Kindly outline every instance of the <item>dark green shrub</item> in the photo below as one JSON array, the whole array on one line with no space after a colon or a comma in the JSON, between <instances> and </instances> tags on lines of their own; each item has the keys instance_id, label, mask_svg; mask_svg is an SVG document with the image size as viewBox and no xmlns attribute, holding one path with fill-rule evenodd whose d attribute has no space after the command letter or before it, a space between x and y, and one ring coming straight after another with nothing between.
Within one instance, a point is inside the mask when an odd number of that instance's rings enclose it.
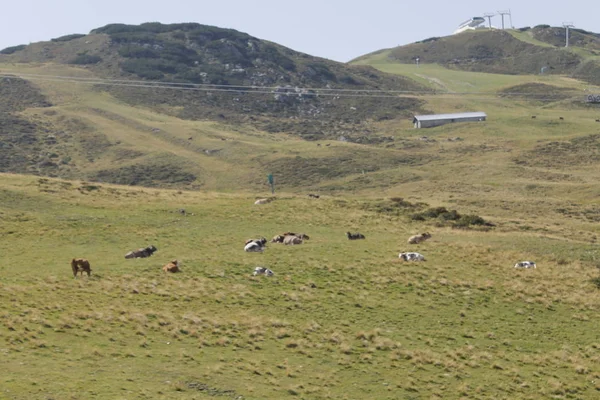
<instances>
[{"instance_id":1,"label":"dark green shrub","mask_svg":"<svg viewBox=\"0 0 600 400\"><path fill-rule=\"evenodd\" d=\"M140 77L145 79L156 80L162 79L164 75L161 71L155 68L148 63L149 59L129 59L121 63L121 68L125 71L136 75Z\"/></svg>"},{"instance_id":2,"label":"dark green shrub","mask_svg":"<svg viewBox=\"0 0 600 400\"><path fill-rule=\"evenodd\" d=\"M322 80L328 80L336 82L337 78L335 74L330 70L328 66L322 63L310 63L306 65L307 71L307 75L313 80L321 81Z\"/></svg>"},{"instance_id":3,"label":"dark green shrub","mask_svg":"<svg viewBox=\"0 0 600 400\"><path fill-rule=\"evenodd\" d=\"M455 226L459 226L482 225L486 225L486 221L481 217L476 215L462 215L459 220L455 222Z\"/></svg>"},{"instance_id":4,"label":"dark green shrub","mask_svg":"<svg viewBox=\"0 0 600 400\"><path fill-rule=\"evenodd\" d=\"M175 75L175 80L179 80L199 84L204 83L208 78L208 74L199 70L193 69L194 70L189 70Z\"/></svg>"},{"instance_id":5,"label":"dark green shrub","mask_svg":"<svg viewBox=\"0 0 600 400\"><path fill-rule=\"evenodd\" d=\"M0 50L0 54L12 54L23 49L28 46L26 45L22 44L24 45L20 45L4 48L6 49Z\"/></svg>"},{"instance_id":6,"label":"dark green shrub","mask_svg":"<svg viewBox=\"0 0 600 400\"><path fill-rule=\"evenodd\" d=\"M65 42L83 37L87 36L84 34L68 34L70 35L66 35L51 39L51 41L56 42Z\"/></svg>"},{"instance_id":7,"label":"dark green shrub","mask_svg":"<svg viewBox=\"0 0 600 400\"><path fill-rule=\"evenodd\" d=\"M164 59L174 62L189 65L193 65L202 61L201 56L194 50L189 48L182 44L178 43L165 43L163 49L159 51L159 56Z\"/></svg>"},{"instance_id":8,"label":"dark green shrub","mask_svg":"<svg viewBox=\"0 0 600 400\"><path fill-rule=\"evenodd\" d=\"M282 54L275 46L271 45L266 45L263 50L264 58L269 61L289 71L296 71L296 65L294 61Z\"/></svg>"},{"instance_id":9,"label":"dark green shrub","mask_svg":"<svg viewBox=\"0 0 600 400\"><path fill-rule=\"evenodd\" d=\"M135 45L128 45L119 48L118 52L121 56L129 58L158 58L160 57L159 53L155 50L151 48Z\"/></svg>"},{"instance_id":10,"label":"dark green shrub","mask_svg":"<svg viewBox=\"0 0 600 400\"><path fill-rule=\"evenodd\" d=\"M78 54L75 58L68 62L70 64L83 65L96 64L102 61L102 58L96 55L82 54Z\"/></svg>"},{"instance_id":11,"label":"dark green shrub","mask_svg":"<svg viewBox=\"0 0 600 400\"><path fill-rule=\"evenodd\" d=\"M462 217L456 210L452 210L447 212L439 214L438 218L443 221L455 221L461 219Z\"/></svg>"},{"instance_id":12,"label":"dark green shrub","mask_svg":"<svg viewBox=\"0 0 600 400\"><path fill-rule=\"evenodd\" d=\"M350 85L360 85L360 82L359 82L351 76L350 75L346 75L342 77L338 80L342 83Z\"/></svg>"}]
</instances>

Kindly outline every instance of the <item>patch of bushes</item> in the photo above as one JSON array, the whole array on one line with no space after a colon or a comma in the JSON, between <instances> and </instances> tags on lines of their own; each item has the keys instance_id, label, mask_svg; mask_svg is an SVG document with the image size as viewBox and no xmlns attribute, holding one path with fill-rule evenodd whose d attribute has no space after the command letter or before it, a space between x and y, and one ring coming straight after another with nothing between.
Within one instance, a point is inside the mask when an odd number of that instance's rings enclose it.
<instances>
[{"instance_id":1,"label":"patch of bushes","mask_svg":"<svg viewBox=\"0 0 600 400\"><path fill-rule=\"evenodd\" d=\"M524 27L517 29L522 32L527 31L531 29L531 27L527 26L528 27Z\"/></svg>"},{"instance_id":2,"label":"patch of bushes","mask_svg":"<svg viewBox=\"0 0 600 400\"><path fill-rule=\"evenodd\" d=\"M265 56L264 54L264 58L269 61L274 63L288 71L296 71L296 65L293 60L280 53L276 47L272 45L268 45L263 49Z\"/></svg>"},{"instance_id":3,"label":"patch of bushes","mask_svg":"<svg viewBox=\"0 0 600 400\"><path fill-rule=\"evenodd\" d=\"M327 80L337 82L337 78L335 74L331 71L327 65L320 63L313 62L306 65L307 70L305 73L309 78L315 81L320 81Z\"/></svg>"},{"instance_id":4,"label":"patch of bushes","mask_svg":"<svg viewBox=\"0 0 600 400\"><path fill-rule=\"evenodd\" d=\"M102 57L95 55L84 54L80 54L68 62L70 64L81 65L85 65L96 64L102 61Z\"/></svg>"},{"instance_id":5,"label":"patch of bushes","mask_svg":"<svg viewBox=\"0 0 600 400\"><path fill-rule=\"evenodd\" d=\"M541 25L537 25L533 28L536 29L541 29L550 28L550 25L544 24L539 24Z\"/></svg>"},{"instance_id":6,"label":"patch of bushes","mask_svg":"<svg viewBox=\"0 0 600 400\"><path fill-rule=\"evenodd\" d=\"M51 39L52 42L65 42L77 39L86 36L86 34L68 34L70 35L66 35Z\"/></svg>"},{"instance_id":7,"label":"patch of bushes","mask_svg":"<svg viewBox=\"0 0 600 400\"><path fill-rule=\"evenodd\" d=\"M13 46L5 48L2 50L0 50L0 54L6 54L6 55L15 53L16 52L24 49L28 45L23 45L25 44L21 45Z\"/></svg>"},{"instance_id":8,"label":"patch of bushes","mask_svg":"<svg viewBox=\"0 0 600 400\"><path fill-rule=\"evenodd\" d=\"M155 50L151 48L146 47L137 45L128 45L119 48L118 52L122 57L131 58L158 58L160 57L159 53Z\"/></svg>"},{"instance_id":9,"label":"patch of bushes","mask_svg":"<svg viewBox=\"0 0 600 400\"><path fill-rule=\"evenodd\" d=\"M133 59L128 59L121 63L121 68L125 71L137 75L142 78L155 80L162 79L165 73L175 74L185 72L188 68L184 65L162 59L151 59L131 58Z\"/></svg>"},{"instance_id":10,"label":"patch of bushes","mask_svg":"<svg viewBox=\"0 0 600 400\"><path fill-rule=\"evenodd\" d=\"M411 215L411 219L417 221L423 221L437 219L438 226L451 226L455 228L468 228L472 226L484 226L493 227L495 225L485 221L482 217L473 214L463 215L455 210L449 210L444 207L438 207L434 208L430 208L422 212L413 214Z\"/></svg>"},{"instance_id":11,"label":"patch of bushes","mask_svg":"<svg viewBox=\"0 0 600 400\"><path fill-rule=\"evenodd\" d=\"M232 41L227 41L217 40L206 44L206 49L216 58L222 63L227 64L239 65L245 67L251 66L252 64L246 53L246 48Z\"/></svg>"}]
</instances>

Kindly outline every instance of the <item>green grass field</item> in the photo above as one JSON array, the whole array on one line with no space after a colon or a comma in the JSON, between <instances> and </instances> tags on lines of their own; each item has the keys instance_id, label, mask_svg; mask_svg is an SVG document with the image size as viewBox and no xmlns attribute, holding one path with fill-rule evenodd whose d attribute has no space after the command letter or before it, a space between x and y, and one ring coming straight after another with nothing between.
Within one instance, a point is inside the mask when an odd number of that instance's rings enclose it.
<instances>
[{"instance_id":1,"label":"green grass field","mask_svg":"<svg viewBox=\"0 0 600 400\"><path fill-rule=\"evenodd\" d=\"M253 195L143 189L0 174L0 244L4 262L0 267L0 330L3 371L0 381L0 398L13 399L241 398L245 399L316 398L509 398L593 398L600 389L598 363L598 256L595 225L564 215L540 228L543 218L512 206L512 215L492 218L498 226L489 232L457 230L411 221L405 213L367 211L384 200L360 196L312 198L281 193L274 202L256 207ZM244 253L243 244L248 237L271 236L286 231L304 231L312 238L298 247L270 244L263 254ZM88 257L94 274L73 280L69 263L72 257ZM125 260L125 252L152 243L160 250L150 259ZM417 250L426 255L426 263L400 262L399 251ZM414 247L405 243L409 235L426 230L433 234L433 239ZM165 275L160 267L174 257L183 262L182 273ZM539 266L534 270L514 270L513 262L533 258ZM251 277L255 266L267 266L276 272L274 277ZM348 242L345 231L361 231L368 239ZM587 234L572 238L570 229L583 231ZM183 207L188 215L176 212Z\"/></svg>"}]
</instances>

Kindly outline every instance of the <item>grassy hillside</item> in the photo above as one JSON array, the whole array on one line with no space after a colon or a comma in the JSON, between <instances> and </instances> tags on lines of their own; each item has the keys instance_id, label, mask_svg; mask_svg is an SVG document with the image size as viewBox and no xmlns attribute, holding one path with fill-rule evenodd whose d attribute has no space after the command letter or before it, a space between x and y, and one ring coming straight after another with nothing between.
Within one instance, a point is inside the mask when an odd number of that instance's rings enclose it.
<instances>
[{"instance_id":1,"label":"grassy hillside","mask_svg":"<svg viewBox=\"0 0 600 400\"><path fill-rule=\"evenodd\" d=\"M239 123L244 121L259 129L277 132L295 133L310 140L338 137L342 131L358 134L364 124L374 119L405 117L420 109L422 103L412 97L383 100L376 97L362 103L362 108L349 113L353 101L346 96L338 96L332 89L345 90L349 94L359 95L380 90L412 91L426 89L405 77L384 74L368 66L352 66L315 57L233 30L191 23L175 24L146 23L139 25L112 24L94 30L88 35L71 35L22 47L13 47L0 52L0 63L48 63L77 66L93 72L96 77L143 81L125 87L105 84L102 89L132 106L143 106L181 118L193 120L207 119ZM138 88L148 82L169 83L185 90L155 90Z\"/></svg>"},{"instance_id":2,"label":"grassy hillside","mask_svg":"<svg viewBox=\"0 0 600 400\"><path fill-rule=\"evenodd\" d=\"M464 213L483 206L496 227L489 231L449 229L435 220L413 221L414 205L423 200L431 189L402 185L406 200L348 196L312 198L281 193L272 204L253 206L255 196L132 188L0 174L0 238L4 262L0 268L0 332L4 370L0 378L1 398L128 398L185 399L213 397L255 399L310 398L550 398L593 398L598 390L598 265L596 205L583 203L600 189L574 180L493 190L463 188L444 204ZM299 246L269 245L263 255L242 252L245 238L274 235L289 230L307 232L311 239ZM73 279L68 261L74 257L87 257L92 265L93 277ZM153 243L159 251L149 259L124 260L125 252ZM428 258L425 263L400 263L398 251L418 250ZM434 235L430 241L411 247L405 243L409 235L427 230ZM175 257L183 262L181 274L165 276L160 267ZM539 264L536 270L514 270L514 262L531 258ZM276 272L274 277L251 277L254 267L264 264ZM345 231L361 231L368 239L348 242Z\"/></svg>"},{"instance_id":3,"label":"grassy hillside","mask_svg":"<svg viewBox=\"0 0 600 400\"><path fill-rule=\"evenodd\" d=\"M580 30L570 30L569 48L565 48L565 29L541 25L534 28L524 28L517 30L484 30L470 31L444 37L434 37L411 44L390 49L384 49L360 57L350 63L357 65L371 65L380 64L384 61L394 64L415 64L415 60L418 56L420 64L435 64L453 70L511 75L526 75L539 74L570 75L597 85L598 81L593 73L588 72L589 69L597 69L600 44L599 34Z\"/></svg>"}]
</instances>

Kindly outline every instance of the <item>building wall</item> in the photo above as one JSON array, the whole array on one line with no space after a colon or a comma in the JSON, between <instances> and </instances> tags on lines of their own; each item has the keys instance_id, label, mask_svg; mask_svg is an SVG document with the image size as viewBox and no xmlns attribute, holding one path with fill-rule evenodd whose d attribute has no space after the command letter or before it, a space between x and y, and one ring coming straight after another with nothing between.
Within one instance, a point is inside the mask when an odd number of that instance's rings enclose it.
<instances>
[{"instance_id":1,"label":"building wall","mask_svg":"<svg viewBox=\"0 0 600 400\"><path fill-rule=\"evenodd\" d=\"M415 124L415 128L426 128L433 127L455 122L475 122L484 121L486 117L464 117L466 118L446 119L431 120L417 121Z\"/></svg>"}]
</instances>

